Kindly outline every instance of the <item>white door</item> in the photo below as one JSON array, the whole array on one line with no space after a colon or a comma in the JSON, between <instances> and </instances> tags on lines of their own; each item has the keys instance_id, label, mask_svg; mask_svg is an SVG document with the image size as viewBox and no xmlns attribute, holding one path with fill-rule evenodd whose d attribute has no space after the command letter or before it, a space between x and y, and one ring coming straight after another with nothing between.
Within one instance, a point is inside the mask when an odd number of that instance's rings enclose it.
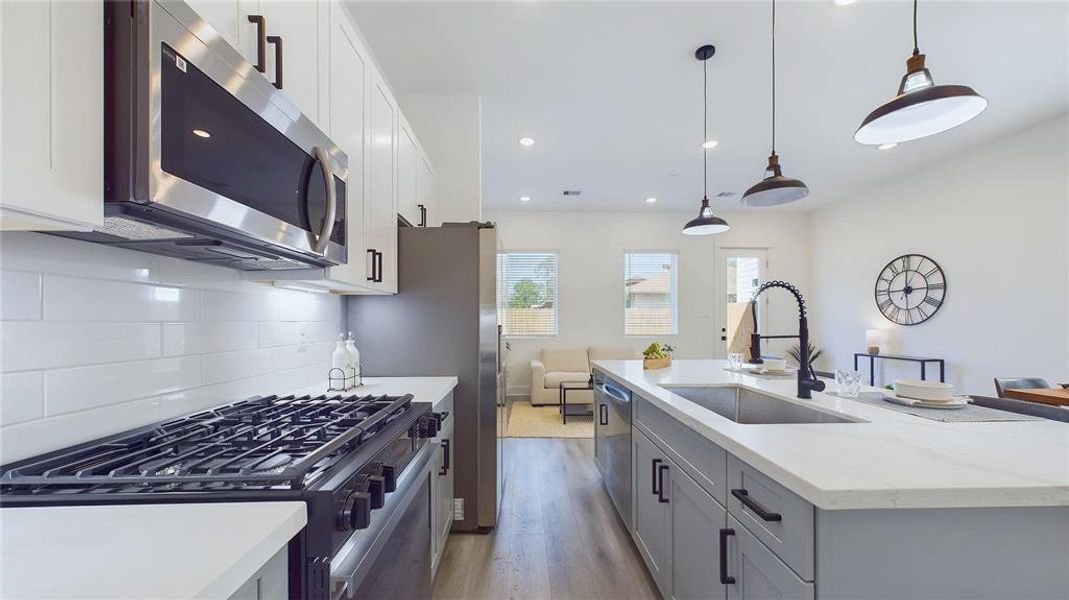
<instances>
[{"instance_id":1,"label":"white door","mask_svg":"<svg viewBox=\"0 0 1069 600\"><path fill-rule=\"evenodd\" d=\"M397 212L407 220L411 225L416 226L421 222L417 196L417 180L419 171L417 169L418 149L414 134L402 115L399 119L399 130L397 158Z\"/></svg>"},{"instance_id":2,"label":"white door","mask_svg":"<svg viewBox=\"0 0 1069 600\"><path fill-rule=\"evenodd\" d=\"M716 253L716 289L714 312L716 316L716 334L720 340L715 346L716 358L726 358L729 347L734 351L745 353L741 346L749 347L749 335L753 327L753 319L747 305L754 291L765 281L768 268L768 250L761 248L717 248ZM758 331L766 331L765 318L767 298L762 297L757 310Z\"/></svg>"},{"instance_id":3,"label":"white door","mask_svg":"<svg viewBox=\"0 0 1069 600\"><path fill-rule=\"evenodd\" d=\"M264 75L270 82L277 84L280 76L282 93L292 101L300 112L308 117L322 129L326 129L320 115L319 86L319 49L321 11L328 11L327 5L319 2L265 0L259 4L266 22L266 69ZM281 69L277 68L276 56L281 56ZM281 43L281 51L277 50Z\"/></svg>"},{"instance_id":4,"label":"white door","mask_svg":"<svg viewBox=\"0 0 1069 600\"><path fill-rule=\"evenodd\" d=\"M378 264L375 270L381 281L371 283L371 287L388 292L396 292L396 189L395 185L397 140L396 135L396 105L381 76L375 73L368 106L370 118L369 125L370 144L369 163L369 194L365 199L365 243L368 249L379 253ZM350 254L350 260L356 258Z\"/></svg>"},{"instance_id":5,"label":"white door","mask_svg":"<svg viewBox=\"0 0 1069 600\"><path fill-rule=\"evenodd\" d=\"M431 223L435 219L436 205L435 197L436 193L435 186L435 173L427 155L421 154L419 162L418 193L419 203L423 205L423 213L424 226L435 226Z\"/></svg>"}]
</instances>

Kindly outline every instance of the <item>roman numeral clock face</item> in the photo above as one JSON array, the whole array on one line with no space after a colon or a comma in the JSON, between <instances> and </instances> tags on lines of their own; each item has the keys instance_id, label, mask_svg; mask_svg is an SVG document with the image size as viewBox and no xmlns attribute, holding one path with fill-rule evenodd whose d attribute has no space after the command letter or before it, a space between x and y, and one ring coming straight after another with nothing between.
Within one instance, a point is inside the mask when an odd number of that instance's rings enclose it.
<instances>
[{"instance_id":1,"label":"roman numeral clock face","mask_svg":"<svg viewBox=\"0 0 1069 600\"><path fill-rule=\"evenodd\" d=\"M880 311L888 320L901 325L917 325L930 319L942 306L946 292L946 277L940 266L931 259L923 255L909 254L895 258L879 274L875 287L875 300Z\"/></svg>"}]
</instances>

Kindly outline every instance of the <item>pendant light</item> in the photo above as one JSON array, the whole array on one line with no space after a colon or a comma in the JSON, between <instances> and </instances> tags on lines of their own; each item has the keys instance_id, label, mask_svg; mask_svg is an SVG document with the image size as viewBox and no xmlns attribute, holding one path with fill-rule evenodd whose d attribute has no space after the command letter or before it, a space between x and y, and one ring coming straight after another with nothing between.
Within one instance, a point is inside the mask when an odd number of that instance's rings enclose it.
<instances>
[{"instance_id":1,"label":"pendant light","mask_svg":"<svg viewBox=\"0 0 1069 600\"><path fill-rule=\"evenodd\" d=\"M989 102L970 87L962 85L936 85L929 71L925 66L925 55L919 52L917 30L917 0L913 1L913 36L914 46L912 54L906 62L907 70L901 81L897 96L874 110L864 120L855 133L855 141L867 145L881 145L907 142L943 132L965 123L980 114Z\"/></svg>"},{"instance_id":2,"label":"pendant light","mask_svg":"<svg viewBox=\"0 0 1069 600\"><path fill-rule=\"evenodd\" d=\"M805 183L800 180L784 176L775 149L776 117L776 79L775 46L776 2L772 0L771 22L772 72L771 119L772 128L771 141L771 151L763 180L752 186L743 194L741 200L744 205L754 207L765 207L781 205L800 200L806 197L809 191Z\"/></svg>"},{"instance_id":3,"label":"pendant light","mask_svg":"<svg viewBox=\"0 0 1069 600\"><path fill-rule=\"evenodd\" d=\"M682 230L683 235L708 235L722 233L728 231L730 227L725 220L714 215L710 205L707 193L708 182L707 163L707 158L709 147L704 143L708 140L707 127L708 116L707 101L707 62L715 53L715 47L711 45L704 45L696 50L695 58L703 62L703 145L703 170L704 192L698 216L686 223Z\"/></svg>"}]
</instances>

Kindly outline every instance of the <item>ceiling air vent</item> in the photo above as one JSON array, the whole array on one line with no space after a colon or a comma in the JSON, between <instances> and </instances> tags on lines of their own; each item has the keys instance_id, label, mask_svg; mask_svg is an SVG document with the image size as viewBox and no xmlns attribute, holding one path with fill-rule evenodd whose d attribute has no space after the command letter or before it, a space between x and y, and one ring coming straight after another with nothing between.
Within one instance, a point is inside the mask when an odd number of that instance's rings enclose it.
<instances>
[{"instance_id":1,"label":"ceiling air vent","mask_svg":"<svg viewBox=\"0 0 1069 600\"><path fill-rule=\"evenodd\" d=\"M720 192L716 194L716 198L729 198L733 197L737 195L735 192Z\"/></svg>"},{"instance_id":2,"label":"ceiling air vent","mask_svg":"<svg viewBox=\"0 0 1069 600\"><path fill-rule=\"evenodd\" d=\"M566 197L573 196L580 196L582 191L578 190L563 190L562 195Z\"/></svg>"}]
</instances>

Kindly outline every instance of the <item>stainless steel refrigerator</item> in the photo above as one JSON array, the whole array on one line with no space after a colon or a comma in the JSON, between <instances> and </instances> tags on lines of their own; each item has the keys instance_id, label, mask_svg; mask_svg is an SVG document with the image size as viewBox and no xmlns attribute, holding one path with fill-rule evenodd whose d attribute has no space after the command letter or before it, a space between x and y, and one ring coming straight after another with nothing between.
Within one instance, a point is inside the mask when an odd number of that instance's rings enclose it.
<instances>
[{"instance_id":1,"label":"stainless steel refrigerator","mask_svg":"<svg viewBox=\"0 0 1069 600\"><path fill-rule=\"evenodd\" d=\"M400 227L398 234L398 293L393 296L350 296L345 301L347 328L353 332L360 350L363 376L456 376L459 381L454 393L455 438L452 442L455 497L463 499L463 518L454 521L454 530L467 531L486 530L495 526L504 482L503 448L499 430L503 433L503 410L497 410L503 395L504 370L496 312L496 258L498 251L497 230L490 224L447 224L440 228Z\"/></svg>"}]
</instances>

